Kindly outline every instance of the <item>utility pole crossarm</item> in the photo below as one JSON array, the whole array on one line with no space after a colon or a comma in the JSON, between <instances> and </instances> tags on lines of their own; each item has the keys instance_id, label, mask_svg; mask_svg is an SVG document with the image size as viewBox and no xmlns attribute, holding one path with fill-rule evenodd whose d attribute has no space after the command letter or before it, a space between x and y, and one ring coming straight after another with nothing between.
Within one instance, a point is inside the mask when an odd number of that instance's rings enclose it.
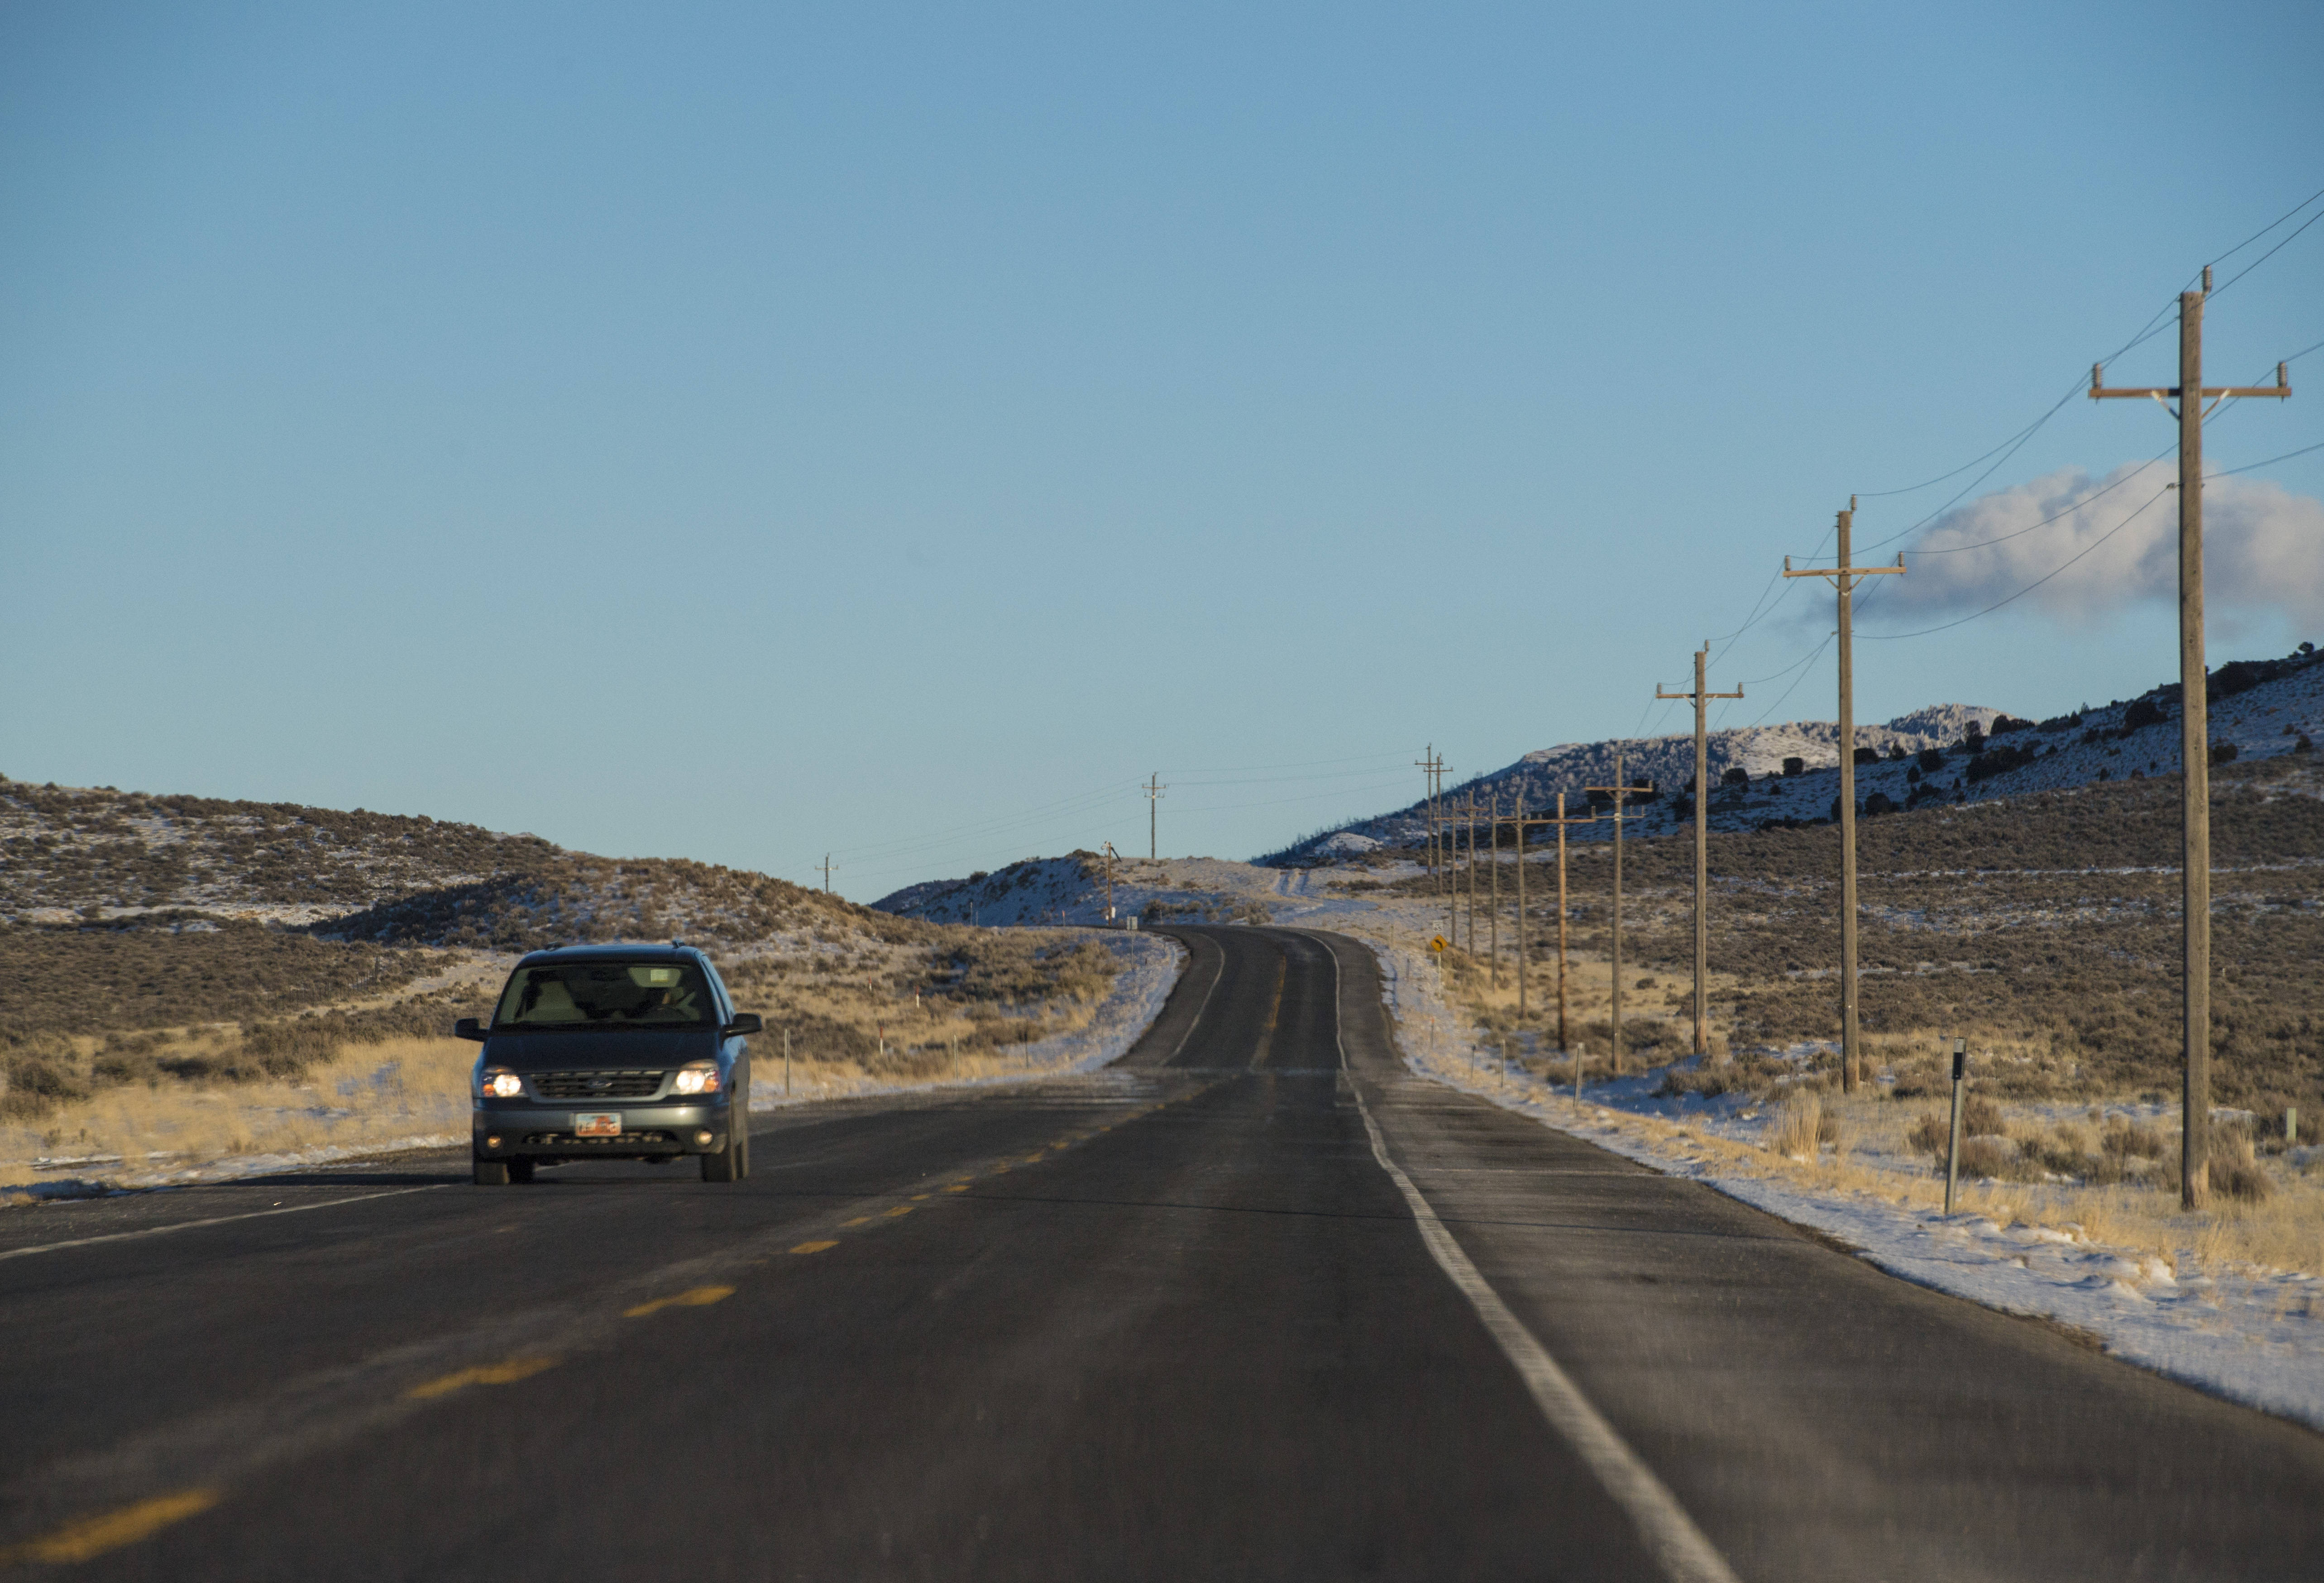
<instances>
[{"instance_id":1,"label":"utility pole crossarm","mask_svg":"<svg viewBox=\"0 0 2324 1583\"><path fill-rule=\"evenodd\" d=\"M2276 383L2273 386L2235 387L2198 387L2200 400L2215 400L2231 398L2288 398L2292 392L2288 381L2288 364L2278 362ZM2151 398L2158 400L2179 400L2182 394L2182 387L2107 387L2102 384L2102 365L2093 364L2091 384L2087 395L2091 399Z\"/></svg>"},{"instance_id":2,"label":"utility pole crossarm","mask_svg":"<svg viewBox=\"0 0 2324 1583\"><path fill-rule=\"evenodd\" d=\"M1895 566L1865 566L1794 569L1790 566L1791 557L1786 556L1783 575L1787 578L1850 576L1878 575L1901 575L1906 570L1901 551Z\"/></svg>"},{"instance_id":3,"label":"utility pole crossarm","mask_svg":"<svg viewBox=\"0 0 2324 1583\"><path fill-rule=\"evenodd\" d=\"M1665 692L1658 684L1655 696L1658 700L1692 701L1698 695L1691 692ZM1744 691L1739 688L1732 693L1716 692L1703 692L1699 696L1705 699L1742 699L1745 695Z\"/></svg>"}]
</instances>

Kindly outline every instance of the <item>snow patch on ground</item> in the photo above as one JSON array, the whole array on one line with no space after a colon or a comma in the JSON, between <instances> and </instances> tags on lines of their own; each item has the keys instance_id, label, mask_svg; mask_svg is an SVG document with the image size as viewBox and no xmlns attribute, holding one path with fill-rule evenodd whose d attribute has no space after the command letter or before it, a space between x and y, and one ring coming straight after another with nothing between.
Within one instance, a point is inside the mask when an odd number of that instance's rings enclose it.
<instances>
[{"instance_id":1,"label":"snow patch on ground","mask_svg":"<svg viewBox=\"0 0 2324 1583\"><path fill-rule=\"evenodd\" d=\"M78 1200L119 1193L239 1180L306 1171L349 1162L416 1151L449 1148L469 1142L466 1133L411 1135L360 1146L324 1146L300 1150L233 1155L186 1165L152 1165L97 1178L74 1177L0 1189L0 1204ZM112 1160L94 1159L85 1164L109 1164ZM84 1162L57 1161L60 1165Z\"/></svg>"}]
</instances>

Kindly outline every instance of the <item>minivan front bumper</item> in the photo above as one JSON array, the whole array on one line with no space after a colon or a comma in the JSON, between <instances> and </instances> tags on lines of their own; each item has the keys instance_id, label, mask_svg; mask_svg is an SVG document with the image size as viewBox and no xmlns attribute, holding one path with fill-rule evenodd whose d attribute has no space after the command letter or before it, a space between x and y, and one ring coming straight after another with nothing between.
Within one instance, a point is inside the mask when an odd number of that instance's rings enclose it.
<instances>
[{"instance_id":1,"label":"minivan front bumper","mask_svg":"<svg viewBox=\"0 0 2324 1583\"><path fill-rule=\"evenodd\" d=\"M473 1116L473 1152L478 1159L628 1157L716 1154L727 1147L731 1123L730 1103L668 1103L610 1100L588 1107L574 1104L544 1105L533 1100L479 1101ZM609 1112L620 1114L622 1132L613 1137L580 1137L574 1132L576 1115Z\"/></svg>"}]
</instances>

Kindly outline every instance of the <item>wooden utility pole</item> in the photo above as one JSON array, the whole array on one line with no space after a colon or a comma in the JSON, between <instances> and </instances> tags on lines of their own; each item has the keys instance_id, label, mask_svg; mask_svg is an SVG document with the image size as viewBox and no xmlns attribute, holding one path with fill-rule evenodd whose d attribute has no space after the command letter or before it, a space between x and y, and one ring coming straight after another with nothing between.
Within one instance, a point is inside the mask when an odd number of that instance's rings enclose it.
<instances>
[{"instance_id":1,"label":"wooden utility pole","mask_svg":"<svg viewBox=\"0 0 2324 1583\"><path fill-rule=\"evenodd\" d=\"M1656 686L1656 699L1692 699L1694 709L1694 751L1693 806L1695 831L1693 1005L1694 1012L1694 1054L1707 1057L1707 817L1708 792L1706 711L1710 699L1744 697L1741 687L1732 693L1711 693L1706 688L1705 672L1709 642L1693 654L1694 684L1692 693L1670 693Z\"/></svg>"},{"instance_id":2,"label":"wooden utility pole","mask_svg":"<svg viewBox=\"0 0 2324 1583\"><path fill-rule=\"evenodd\" d=\"M2176 399L2179 428L2179 598L2182 722L2182 1018L2183 1027L2182 1207L2200 1210L2207 1202L2209 1099L2209 890L2208 698L2204 622L2201 437L2206 402L2237 398L2287 398L2291 393L2286 365L2280 362L2273 387L2205 387L2201 382L2202 313L2211 285L2211 268L2204 267L2201 290L2180 296L2180 381L2175 387L2107 388L2099 366L2093 365L2090 399L2149 397L2163 404Z\"/></svg>"},{"instance_id":3,"label":"wooden utility pole","mask_svg":"<svg viewBox=\"0 0 2324 1583\"><path fill-rule=\"evenodd\" d=\"M1439 892L1447 908L1447 920L1444 932L1449 943L1458 945L1458 906L1459 895L1457 877L1452 868L1452 820L1449 797L1444 793L1442 784L1446 765L1439 759L1435 763L1437 824L1439 832Z\"/></svg>"},{"instance_id":4,"label":"wooden utility pole","mask_svg":"<svg viewBox=\"0 0 2324 1583\"><path fill-rule=\"evenodd\" d=\"M1613 787L1585 787L1591 793L1611 791L1614 797L1613 820L1613 879L1611 927L1611 1070L1618 1074L1621 1072L1625 1047L1622 1032L1622 883L1623 829L1628 796L1632 790L1652 790L1651 782L1634 787L1625 786L1622 770L1623 756L1618 750L1614 760Z\"/></svg>"},{"instance_id":5,"label":"wooden utility pole","mask_svg":"<svg viewBox=\"0 0 2324 1583\"><path fill-rule=\"evenodd\" d=\"M1528 913L1525 892L1527 822L1523 805L1524 793L1521 782L1517 792L1517 804L1514 819L1517 839L1515 947L1518 1008L1518 1025L1521 1029L1526 1022L1527 1007Z\"/></svg>"},{"instance_id":6,"label":"wooden utility pole","mask_svg":"<svg viewBox=\"0 0 2324 1583\"><path fill-rule=\"evenodd\" d=\"M1157 824L1158 798L1167 788L1158 779L1158 771L1152 773L1144 790L1149 801L1149 861L1157 858Z\"/></svg>"},{"instance_id":7,"label":"wooden utility pole","mask_svg":"<svg viewBox=\"0 0 2324 1583\"><path fill-rule=\"evenodd\" d=\"M1425 816L1427 824L1426 862L1432 880L1433 892L1441 891L1441 870L1438 860L1437 785L1443 764L1434 752L1431 743L1423 760L1415 761L1416 767L1423 768L1427 787L1424 800Z\"/></svg>"},{"instance_id":8,"label":"wooden utility pole","mask_svg":"<svg viewBox=\"0 0 2324 1583\"><path fill-rule=\"evenodd\" d=\"M831 876L834 867L829 854L828 852L821 865L824 876L823 892L828 896L831 888Z\"/></svg>"},{"instance_id":9,"label":"wooden utility pole","mask_svg":"<svg viewBox=\"0 0 2324 1583\"><path fill-rule=\"evenodd\" d=\"M1499 811L1499 790L1495 787L1488 815L1489 876L1489 983L1493 989L1498 989L1499 948L1498 944L1499 897L1498 877L1499 873L1498 833L1500 826Z\"/></svg>"},{"instance_id":10,"label":"wooden utility pole","mask_svg":"<svg viewBox=\"0 0 2324 1583\"><path fill-rule=\"evenodd\" d=\"M1787 577L1831 577L1836 589L1837 609L1840 794L1839 800L1841 852L1841 956L1840 986L1842 1091L1853 1094L1859 1083L1857 868L1852 685L1852 606L1856 578L1875 575L1902 575L1905 568L1901 552L1894 566L1857 566L1850 565L1850 539L1856 499L1851 495L1850 507L1837 513L1837 565L1833 567L1794 571L1786 556L1784 575Z\"/></svg>"},{"instance_id":11,"label":"wooden utility pole","mask_svg":"<svg viewBox=\"0 0 2324 1583\"><path fill-rule=\"evenodd\" d=\"M1560 1051L1569 1051L1568 926L1567 847L1566 830L1569 825L1597 822L1595 815L1568 817L1565 812L1565 793L1560 791L1557 795L1557 815L1553 819L1536 820L1531 823L1554 824L1557 830L1558 906L1558 1017Z\"/></svg>"},{"instance_id":12,"label":"wooden utility pole","mask_svg":"<svg viewBox=\"0 0 2324 1583\"><path fill-rule=\"evenodd\" d=\"M1521 783L1517 793L1517 807L1508 822L1517 833L1516 921L1516 952L1518 1001L1517 1016L1520 1027L1526 1022L1528 1013L1529 912L1526 896L1526 832L1531 826L1558 824L1561 820L1526 815L1523 809L1523 790Z\"/></svg>"},{"instance_id":13,"label":"wooden utility pole","mask_svg":"<svg viewBox=\"0 0 2324 1583\"><path fill-rule=\"evenodd\" d=\"M1476 874L1477 865L1475 847L1476 822L1476 799L1473 786L1466 795L1466 814L1464 836L1466 849L1464 869L1467 880L1467 903L1468 923L1466 948L1473 954L1477 893Z\"/></svg>"}]
</instances>

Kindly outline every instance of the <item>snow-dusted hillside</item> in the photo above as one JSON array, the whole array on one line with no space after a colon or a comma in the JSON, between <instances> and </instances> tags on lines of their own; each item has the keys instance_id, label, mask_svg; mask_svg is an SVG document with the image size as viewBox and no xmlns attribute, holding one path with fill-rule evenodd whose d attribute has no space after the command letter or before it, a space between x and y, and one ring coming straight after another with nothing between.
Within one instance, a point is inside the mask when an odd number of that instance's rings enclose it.
<instances>
[{"instance_id":1,"label":"snow-dusted hillside","mask_svg":"<svg viewBox=\"0 0 2324 1583\"><path fill-rule=\"evenodd\" d=\"M1063 858L1026 860L990 873L980 873L964 879L927 882L900 889L871 905L882 912L929 922L988 925L1101 925L1106 922L1106 863L1101 855L1078 851ZM1160 861L1124 858L1116 860L1111 891L1115 920L1262 921L1273 897L1283 894L1280 873L1240 863L1205 858Z\"/></svg>"},{"instance_id":2,"label":"snow-dusted hillside","mask_svg":"<svg viewBox=\"0 0 2324 1583\"><path fill-rule=\"evenodd\" d=\"M420 817L0 780L0 925L170 927L179 913L312 929L368 943L465 946L505 951L597 939L683 937L734 946L823 927L848 934L892 932L893 923L850 904L764 875L677 860L616 860L566 851L539 838Z\"/></svg>"},{"instance_id":3,"label":"snow-dusted hillside","mask_svg":"<svg viewBox=\"0 0 2324 1583\"><path fill-rule=\"evenodd\" d=\"M1880 725L1857 727L1857 747L1879 753L1881 761L1856 769L1859 808L1882 796L1872 811L1943 801L1979 801L2106 779L2172 773L2179 768L2178 687L2170 684L2127 701L2041 722L2012 722L1993 708L1946 704L1919 710ZM1692 778L1692 737L1689 735L1569 744L1529 753L1514 764L1448 790L1448 799L1464 809L1472 792L1481 817L1498 796L1502 809L1547 810L1565 792L1570 814L1588 812L1587 786L1611 786L1618 750L1626 782L1651 781L1657 795L1632 808L1632 833L1666 834L1692 819L1681 795ZM1709 733L1710 822L1722 831L1830 818L1838 809L1838 731L1832 722L1799 722ZM2292 751L2324 728L2324 656L2306 649L2274 662L2238 662L2213 672L2210 741L2247 759ZM1425 808L1417 805L1312 836L1259 862L1300 864L1349 857L1380 846L1408 847L1426 839ZM1606 839L1611 822L1572 827L1573 840ZM1802 773L1783 775L1786 759L1802 760ZM1922 755L1942 755L1932 768Z\"/></svg>"}]
</instances>

